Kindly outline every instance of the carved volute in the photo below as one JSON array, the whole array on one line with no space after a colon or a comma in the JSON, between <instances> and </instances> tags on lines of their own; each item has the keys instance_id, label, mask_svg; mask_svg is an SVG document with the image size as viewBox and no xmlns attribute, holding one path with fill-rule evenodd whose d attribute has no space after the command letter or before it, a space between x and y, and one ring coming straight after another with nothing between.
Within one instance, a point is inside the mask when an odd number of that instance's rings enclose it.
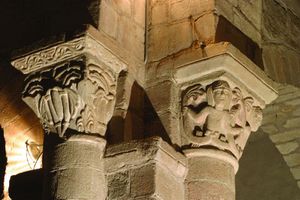
<instances>
[{"instance_id":1,"label":"carved volute","mask_svg":"<svg viewBox=\"0 0 300 200\"><path fill-rule=\"evenodd\" d=\"M25 85L23 93L23 99L33 110L40 119L46 131L55 132L61 137L65 137L67 128L80 132L97 135L104 136L107 124L111 118L113 113L115 102L117 81L118 75L121 70L125 70L126 64L120 59L107 50L100 42L91 37L88 34L70 41L62 43L17 59L12 62L12 65L23 72L28 75L25 81Z\"/></svg>"}]
</instances>

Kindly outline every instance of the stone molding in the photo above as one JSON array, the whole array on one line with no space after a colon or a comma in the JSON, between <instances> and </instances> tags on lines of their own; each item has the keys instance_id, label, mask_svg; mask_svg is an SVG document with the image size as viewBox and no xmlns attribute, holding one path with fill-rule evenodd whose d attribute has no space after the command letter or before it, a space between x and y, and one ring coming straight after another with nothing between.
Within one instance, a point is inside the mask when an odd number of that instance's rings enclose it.
<instances>
[{"instance_id":1,"label":"stone molding","mask_svg":"<svg viewBox=\"0 0 300 200\"><path fill-rule=\"evenodd\" d=\"M16 59L12 63L13 66L25 74L28 74L25 80L25 85L23 93L23 99L33 110L40 119L46 131L56 133L61 137L65 137L66 130L69 128L78 132L103 136L105 135L107 124L113 114L116 98L116 94L118 74L123 70L127 70L127 64L88 32L87 33L70 41L55 45Z\"/></svg>"}]
</instances>

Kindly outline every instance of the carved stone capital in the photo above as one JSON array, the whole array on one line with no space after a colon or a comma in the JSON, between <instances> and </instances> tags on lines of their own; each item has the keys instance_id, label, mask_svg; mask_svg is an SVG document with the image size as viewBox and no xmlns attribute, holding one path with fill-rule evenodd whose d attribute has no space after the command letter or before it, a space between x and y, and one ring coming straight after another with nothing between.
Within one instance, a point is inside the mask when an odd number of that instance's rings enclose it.
<instances>
[{"instance_id":1,"label":"carved stone capital","mask_svg":"<svg viewBox=\"0 0 300 200\"><path fill-rule=\"evenodd\" d=\"M40 119L45 128L49 131L57 133L61 137L65 137L66 130L70 129L85 133L96 134L103 136L105 135L107 123L111 118L114 110L116 94L117 80L120 71L125 70L127 65L124 61L112 53L107 47L87 33L81 37L49 47L22 57L11 62L13 66L25 74L28 74L25 80L25 85L23 93L23 99L33 110Z\"/></svg>"},{"instance_id":2,"label":"carved stone capital","mask_svg":"<svg viewBox=\"0 0 300 200\"><path fill-rule=\"evenodd\" d=\"M262 112L263 108L277 97L277 92L274 88L273 83L258 67L242 54L236 50L233 46L227 45L225 49L218 47L211 47L207 50L215 53L204 59L199 59L189 63L176 67L173 77L179 95L178 96L180 104L177 108L181 110L177 120L180 125L181 145L183 149L189 149L189 151L209 150L214 149L214 155L218 152L226 153L239 160L242 154L248 139L251 133L257 131L262 121Z\"/></svg>"},{"instance_id":3,"label":"carved stone capital","mask_svg":"<svg viewBox=\"0 0 300 200\"><path fill-rule=\"evenodd\" d=\"M183 130L188 141L188 145L192 148L216 148L222 151L231 153L235 158L239 159L241 156L248 138L252 131L256 131L261 124L262 120L262 109L252 96L244 95L240 88L231 86L227 81L221 80L215 80L210 84L203 86L200 84L196 84L189 87L183 91L182 107L183 125Z\"/></svg>"}]
</instances>

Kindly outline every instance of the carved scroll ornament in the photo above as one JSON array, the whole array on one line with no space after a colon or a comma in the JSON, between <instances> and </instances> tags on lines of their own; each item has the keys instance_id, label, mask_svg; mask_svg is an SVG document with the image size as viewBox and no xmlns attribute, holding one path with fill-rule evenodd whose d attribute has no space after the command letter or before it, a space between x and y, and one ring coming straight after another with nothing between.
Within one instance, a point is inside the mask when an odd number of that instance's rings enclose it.
<instances>
[{"instance_id":1,"label":"carved scroll ornament","mask_svg":"<svg viewBox=\"0 0 300 200\"><path fill-rule=\"evenodd\" d=\"M36 71L42 68L47 65L51 65L57 63L66 59L74 57L78 55L83 51L85 46L84 39L80 38L65 43L57 46L51 47L47 49L37 52L16 60L12 62L12 65L19 70L22 71L27 74L28 73L32 71Z\"/></svg>"},{"instance_id":2,"label":"carved scroll ornament","mask_svg":"<svg viewBox=\"0 0 300 200\"><path fill-rule=\"evenodd\" d=\"M244 148L251 131L256 131L260 125L262 120L262 109L258 106L254 105L254 101L252 97L248 97L244 98L240 88L231 88L227 82L219 79L206 87L199 84L193 86L186 89L183 94L182 107L183 105L183 118L184 130L192 148L214 148L231 153L233 155L238 159L241 157Z\"/></svg>"},{"instance_id":3,"label":"carved scroll ornament","mask_svg":"<svg viewBox=\"0 0 300 200\"><path fill-rule=\"evenodd\" d=\"M23 92L23 98L34 110L47 130L52 132L56 132L60 137L64 137L67 129L70 128L80 132L96 134L104 136L106 130L106 126L112 115L114 107L116 87L116 74L104 67L93 63L88 63L82 58L78 58L50 69L30 74L27 78L25 88Z\"/></svg>"}]
</instances>

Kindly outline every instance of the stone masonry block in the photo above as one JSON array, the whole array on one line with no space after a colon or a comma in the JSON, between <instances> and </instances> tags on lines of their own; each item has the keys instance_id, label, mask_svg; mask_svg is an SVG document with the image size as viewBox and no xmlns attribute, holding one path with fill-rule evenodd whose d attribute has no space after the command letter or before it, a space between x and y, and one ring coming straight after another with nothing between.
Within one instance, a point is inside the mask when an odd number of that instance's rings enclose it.
<instances>
[{"instance_id":1,"label":"stone masonry block","mask_svg":"<svg viewBox=\"0 0 300 200\"><path fill-rule=\"evenodd\" d=\"M295 167L297 168L291 168L291 171L293 175L296 180L300 180L300 167Z\"/></svg>"},{"instance_id":2,"label":"stone masonry block","mask_svg":"<svg viewBox=\"0 0 300 200\"><path fill-rule=\"evenodd\" d=\"M278 128L274 125L272 124L267 125L261 126L261 129L265 132L271 135L277 133L278 132Z\"/></svg>"},{"instance_id":3,"label":"stone masonry block","mask_svg":"<svg viewBox=\"0 0 300 200\"><path fill-rule=\"evenodd\" d=\"M201 41L207 42L205 43L208 44L214 41L214 39L216 31L216 17L213 13L209 13L200 17L195 23L197 29L199 33L200 34L198 39Z\"/></svg>"},{"instance_id":4,"label":"stone masonry block","mask_svg":"<svg viewBox=\"0 0 300 200\"><path fill-rule=\"evenodd\" d=\"M239 10L234 8L233 10L234 12L233 20L233 24L246 35L258 44L260 44L261 40L261 35L259 30L254 26L249 21Z\"/></svg>"},{"instance_id":5,"label":"stone masonry block","mask_svg":"<svg viewBox=\"0 0 300 200\"><path fill-rule=\"evenodd\" d=\"M285 155L286 154L288 154L296 150L299 146L300 145L296 142L294 141L292 142L285 143L278 145L276 145L276 146L281 153Z\"/></svg>"},{"instance_id":6,"label":"stone masonry block","mask_svg":"<svg viewBox=\"0 0 300 200\"><path fill-rule=\"evenodd\" d=\"M226 18L227 18L228 21L233 22L233 14L234 16L233 9L233 5L229 3L226 2L226 0L225 1L224 3L224 0L216 0L215 4L218 14L222 15Z\"/></svg>"},{"instance_id":7,"label":"stone masonry block","mask_svg":"<svg viewBox=\"0 0 300 200\"><path fill-rule=\"evenodd\" d=\"M131 0L112 0L113 4L118 12L122 15L131 16L132 9L131 6Z\"/></svg>"},{"instance_id":8,"label":"stone masonry block","mask_svg":"<svg viewBox=\"0 0 300 200\"><path fill-rule=\"evenodd\" d=\"M146 92L149 98L152 105L156 111L157 112L163 112L171 109L172 101L172 85L173 85L171 81L166 81L164 82L159 84L155 86L151 87L146 90Z\"/></svg>"},{"instance_id":9,"label":"stone masonry block","mask_svg":"<svg viewBox=\"0 0 300 200\"><path fill-rule=\"evenodd\" d=\"M149 35L149 50L148 48L149 57L148 59L152 61L157 60L158 60L167 56L168 55L169 47L169 31L168 27L164 26L156 26L152 29L150 30Z\"/></svg>"},{"instance_id":10,"label":"stone masonry block","mask_svg":"<svg viewBox=\"0 0 300 200\"><path fill-rule=\"evenodd\" d=\"M183 199L184 199L184 186L183 181L182 183L180 179L176 179L175 176L171 176L170 173L170 171L161 166L157 165L156 170L155 179L156 195L161 198L158 199L168 200Z\"/></svg>"},{"instance_id":11,"label":"stone masonry block","mask_svg":"<svg viewBox=\"0 0 300 200\"><path fill-rule=\"evenodd\" d=\"M147 195L153 194L155 191L155 168L154 164L150 164L146 165L136 169L131 169L130 174L130 187L131 196L134 197L142 196Z\"/></svg>"},{"instance_id":12,"label":"stone masonry block","mask_svg":"<svg viewBox=\"0 0 300 200\"><path fill-rule=\"evenodd\" d=\"M294 118L288 119L284 125L284 127L288 129L293 128L300 127L300 117L296 118Z\"/></svg>"},{"instance_id":13,"label":"stone masonry block","mask_svg":"<svg viewBox=\"0 0 300 200\"><path fill-rule=\"evenodd\" d=\"M276 143L281 143L291 141L295 139L296 139L300 138L300 130L296 130L298 129L294 130L293 130L282 133L279 134L273 135L270 137L273 142Z\"/></svg>"},{"instance_id":14,"label":"stone masonry block","mask_svg":"<svg viewBox=\"0 0 300 200\"><path fill-rule=\"evenodd\" d=\"M117 199L128 199L130 191L129 171L124 171L122 172L118 172L107 176L108 188L108 199L112 199L110 200Z\"/></svg>"},{"instance_id":15,"label":"stone masonry block","mask_svg":"<svg viewBox=\"0 0 300 200\"><path fill-rule=\"evenodd\" d=\"M123 47L131 52L138 58L143 59L144 55L144 29L133 22L131 18L124 17L120 17L119 22L119 24L117 36L117 40Z\"/></svg>"},{"instance_id":16,"label":"stone masonry block","mask_svg":"<svg viewBox=\"0 0 300 200\"><path fill-rule=\"evenodd\" d=\"M260 29L261 25L262 13L262 0L249 1L247 0L240 0L238 1L239 5L239 8L242 13L246 16L247 16L248 20L258 29Z\"/></svg>"},{"instance_id":17,"label":"stone masonry block","mask_svg":"<svg viewBox=\"0 0 300 200\"><path fill-rule=\"evenodd\" d=\"M178 1L171 4L170 9L170 15L171 21L175 21L180 19L187 18L189 17L190 13L189 11L190 1L189 1L183 0L185 1Z\"/></svg>"},{"instance_id":18,"label":"stone masonry block","mask_svg":"<svg viewBox=\"0 0 300 200\"><path fill-rule=\"evenodd\" d=\"M190 0L190 14L193 16L197 17L199 15L203 14L204 12L208 12L213 10L215 9L215 5L213 0Z\"/></svg>"},{"instance_id":19,"label":"stone masonry block","mask_svg":"<svg viewBox=\"0 0 300 200\"><path fill-rule=\"evenodd\" d=\"M140 26L144 28L145 26L145 14L146 0L133 0L133 17L136 23L140 25Z\"/></svg>"},{"instance_id":20,"label":"stone masonry block","mask_svg":"<svg viewBox=\"0 0 300 200\"><path fill-rule=\"evenodd\" d=\"M151 10L151 14L150 21L151 25L155 25L159 24L166 23L168 22L169 12L168 8L168 4L166 2L162 4L157 4L152 6Z\"/></svg>"},{"instance_id":21,"label":"stone masonry block","mask_svg":"<svg viewBox=\"0 0 300 200\"><path fill-rule=\"evenodd\" d=\"M287 162L288 166L293 167L299 165L300 165L300 153L292 153L294 154L290 154L286 156L284 156L284 160Z\"/></svg>"},{"instance_id":22,"label":"stone masonry block","mask_svg":"<svg viewBox=\"0 0 300 200\"><path fill-rule=\"evenodd\" d=\"M172 54L178 52L183 49L187 48L191 46L193 41L192 36L192 32L191 25L190 21L186 21L180 23L174 24L170 26L169 45L169 54Z\"/></svg>"},{"instance_id":23,"label":"stone masonry block","mask_svg":"<svg viewBox=\"0 0 300 200\"><path fill-rule=\"evenodd\" d=\"M99 24L100 29L104 31L105 33L114 38L116 38L118 24L118 20L119 16L116 11L112 8L113 7L105 2L107 1L104 1L102 2L101 3L100 22L100 26Z\"/></svg>"},{"instance_id":24,"label":"stone masonry block","mask_svg":"<svg viewBox=\"0 0 300 200\"><path fill-rule=\"evenodd\" d=\"M58 180L58 186L56 190L56 199L73 199L92 200L90 199L96 200L100 200L105 199L106 193L102 188L106 188L106 183L103 176L103 172L101 172L94 170L88 170L85 168L72 168L74 169L61 170L57 178ZM72 188L67 186L72 182ZM100 186L98 183L104 184Z\"/></svg>"}]
</instances>

